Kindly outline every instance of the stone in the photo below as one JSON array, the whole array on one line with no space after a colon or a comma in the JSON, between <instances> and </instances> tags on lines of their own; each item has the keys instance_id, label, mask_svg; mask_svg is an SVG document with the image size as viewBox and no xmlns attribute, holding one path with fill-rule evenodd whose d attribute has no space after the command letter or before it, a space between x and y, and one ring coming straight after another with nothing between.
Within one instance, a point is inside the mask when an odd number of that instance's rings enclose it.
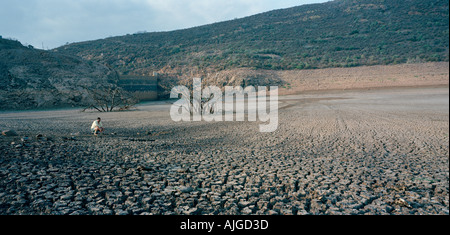
<instances>
[{"instance_id":1,"label":"stone","mask_svg":"<svg viewBox=\"0 0 450 235\"><path fill-rule=\"evenodd\" d=\"M2 131L2 135L5 136L9 137L14 136L18 136L18 134L13 130L4 130L6 131Z\"/></svg>"},{"instance_id":2,"label":"stone","mask_svg":"<svg viewBox=\"0 0 450 235\"><path fill-rule=\"evenodd\" d=\"M268 215L278 215L278 212L273 210L269 210L268 213Z\"/></svg>"},{"instance_id":3,"label":"stone","mask_svg":"<svg viewBox=\"0 0 450 235\"><path fill-rule=\"evenodd\" d=\"M188 215L193 215L197 214L198 210L199 212L198 208L194 207L196 208L191 208L185 211L185 214Z\"/></svg>"},{"instance_id":4,"label":"stone","mask_svg":"<svg viewBox=\"0 0 450 235\"><path fill-rule=\"evenodd\" d=\"M189 193L193 191L194 189L191 187L187 186L183 186L179 188L178 187L178 191L180 191L182 193Z\"/></svg>"},{"instance_id":5,"label":"stone","mask_svg":"<svg viewBox=\"0 0 450 235\"><path fill-rule=\"evenodd\" d=\"M245 207L245 208L241 210L241 213L245 215L248 215L252 213L252 211L249 207Z\"/></svg>"}]
</instances>

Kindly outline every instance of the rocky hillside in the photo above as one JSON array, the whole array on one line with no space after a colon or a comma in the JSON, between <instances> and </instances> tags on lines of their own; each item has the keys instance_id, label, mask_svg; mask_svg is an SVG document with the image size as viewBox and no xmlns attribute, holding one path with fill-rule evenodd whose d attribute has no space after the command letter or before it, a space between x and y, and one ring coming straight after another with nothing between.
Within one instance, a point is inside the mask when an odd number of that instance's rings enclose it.
<instances>
[{"instance_id":1,"label":"rocky hillside","mask_svg":"<svg viewBox=\"0 0 450 235\"><path fill-rule=\"evenodd\" d=\"M98 84L114 86L117 82L118 77L116 72L112 69L99 63L85 60L75 56L65 55L54 52L34 49L31 47L25 47L20 42L6 39L0 39L0 110L33 109L78 106L85 106L92 102L92 98L86 89L93 90Z\"/></svg>"},{"instance_id":2,"label":"rocky hillside","mask_svg":"<svg viewBox=\"0 0 450 235\"><path fill-rule=\"evenodd\" d=\"M121 74L149 76L154 72L173 77L179 77L195 75L207 76L218 71L240 68L280 70L308 69L338 67L353 67L358 66L449 61L449 0L336 0L327 3L307 5L268 12L244 18L187 29L168 32L145 33L121 36L66 45L54 50L80 56L91 61L108 63Z\"/></svg>"}]
</instances>

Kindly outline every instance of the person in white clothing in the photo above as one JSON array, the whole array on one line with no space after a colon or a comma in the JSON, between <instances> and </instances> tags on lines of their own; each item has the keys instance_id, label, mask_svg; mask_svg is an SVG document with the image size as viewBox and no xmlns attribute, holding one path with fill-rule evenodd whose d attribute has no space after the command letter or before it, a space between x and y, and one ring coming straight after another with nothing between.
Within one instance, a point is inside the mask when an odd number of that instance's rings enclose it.
<instances>
[{"instance_id":1,"label":"person in white clothing","mask_svg":"<svg viewBox=\"0 0 450 235\"><path fill-rule=\"evenodd\" d=\"M94 121L91 126L91 131L95 134L93 135L97 135L100 131L101 134L104 130L104 129L101 122L101 118L99 117L98 116L97 120Z\"/></svg>"}]
</instances>

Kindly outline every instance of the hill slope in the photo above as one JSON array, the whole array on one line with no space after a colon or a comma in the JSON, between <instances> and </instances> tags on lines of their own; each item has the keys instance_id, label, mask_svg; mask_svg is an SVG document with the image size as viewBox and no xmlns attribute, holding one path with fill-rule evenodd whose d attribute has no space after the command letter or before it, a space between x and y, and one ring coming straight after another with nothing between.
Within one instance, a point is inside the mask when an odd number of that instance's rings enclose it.
<instances>
[{"instance_id":1,"label":"hill slope","mask_svg":"<svg viewBox=\"0 0 450 235\"><path fill-rule=\"evenodd\" d=\"M117 82L118 78L117 74L114 70L96 62L88 61L75 56L64 55L54 52L39 50L23 46L20 42L0 38L0 110L15 110L43 108L51 108L67 106L84 106L92 102L92 98L87 90L95 90L100 83L103 86L109 84L113 87Z\"/></svg>"},{"instance_id":2,"label":"hill slope","mask_svg":"<svg viewBox=\"0 0 450 235\"><path fill-rule=\"evenodd\" d=\"M151 75L155 71L165 74L176 74L180 76L194 73L199 74L243 67L257 69L283 70L371 65L427 62L432 61L449 61L449 7L448 0L433 0L429 1L415 0L337 0L328 3L307 5L268 12L244 18L187 29L168 32L163 32L136 34L71 44L54 50L77 55L90 60L108 63L122 74Z\"/></svg>"}]
</instances>

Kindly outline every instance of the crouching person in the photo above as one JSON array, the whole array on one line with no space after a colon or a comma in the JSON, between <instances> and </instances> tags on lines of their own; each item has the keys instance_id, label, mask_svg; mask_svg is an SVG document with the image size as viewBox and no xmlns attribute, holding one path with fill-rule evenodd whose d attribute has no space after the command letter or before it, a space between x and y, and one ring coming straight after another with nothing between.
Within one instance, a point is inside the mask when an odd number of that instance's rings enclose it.
<instances>
[{"instance_id":1,"label":"crouching person","mask_svg":"<svg viewBox=\"0 0 450 235\"><path fill-rule=\"evenodd\" d=\"M91 127L91 131L92 131L94 135L98 135L98 134L103 132L104 130L104 129L101 122L101 118L99 117L92 123Z\"/></svg>"}]
</instances>

